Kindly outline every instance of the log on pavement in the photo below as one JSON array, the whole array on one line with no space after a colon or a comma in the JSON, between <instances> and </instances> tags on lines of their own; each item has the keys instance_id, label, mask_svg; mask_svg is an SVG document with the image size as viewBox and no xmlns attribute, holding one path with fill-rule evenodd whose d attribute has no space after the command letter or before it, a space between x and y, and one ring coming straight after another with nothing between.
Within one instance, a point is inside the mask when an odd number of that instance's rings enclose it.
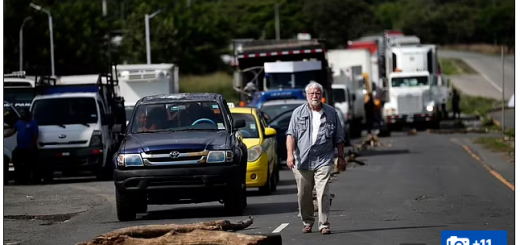
<instances>
[{"instance_id":1,"label":"log on pavement","mask_svg":"<svg viewBox=\"0 0 520 245\"><path fill-rule=\"evenodd\" d=\"M237 223L232 223L227 220L221 220L180 225L176 224L137 226L124 228L103 234L96 237L93 241L80 243L76 245L175 245L186 244L191 245L229 245L233 244L240 245L262 245L281 244L281 236L277 235L274 236L252 235L228 232L231 231L242 230L250 226L253 222L253 218L249 217L248 219Z\"/></svg>"}]
</instances>

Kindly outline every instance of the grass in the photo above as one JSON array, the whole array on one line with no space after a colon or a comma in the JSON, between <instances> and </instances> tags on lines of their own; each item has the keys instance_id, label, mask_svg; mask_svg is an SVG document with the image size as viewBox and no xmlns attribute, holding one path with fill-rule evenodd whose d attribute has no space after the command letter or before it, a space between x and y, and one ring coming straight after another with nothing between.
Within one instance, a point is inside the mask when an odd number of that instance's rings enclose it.
<instances>
[{"instance_id":1,"label":"grass","mask_svg":"<svg viewBox=\"0 0 520 245\"><path fill-rule=\"evenodd\" d=\"M483 145L485 148L493 152L508 153L506 154L514 155L514 146L512 145L510 140L507 141L502 138L498 137L482 137L475 139L475 143Z\"/></svg>"},{"instance_id":2,"label":"grass","mask_svg":"<svg viewBox=\"0 0 520 245\"><path fill-rule=\"evenodd\" d=\"M214 93L219 93L223 95L227 102L237 103L239 99L238 93L233 89L233 78L230 74L223 72L217 72L212 74L198 76L192 75L180 76L180 92L191 93L199 93L203 92Z\"/></svg>"},{"instance_id":3,"label":"grass","mask_svg":"<svg viewBox=\"0 0 520 245\"><path fill-rule=\"evenodd\" d=\"M452 87L452 89L457 91L460 96L460 102L459 106L462 113L468 115L474 115L479 116L483 118L487 118L488 113L491 109L495 108L500 105L500 101L491 98L476 96L472 96L464 94L461 90L456 88L452 86L450 80L448 80L448 86ZM446 75L453 75L474 74L477 72L474 70L461 59L447 58L441 58L440 61L443 67L443 70ZM452 111L451 103L451 99L449 99L447 107L448 111Z\"/></svg>"},{"instance_id":4,"label":"grass","mask_svg":"<svg viewBox=\"0 0 520 245\"><path fill-rule=\"evenodd\" d=\"M476 74L477 72L473 69L465 62L463 60L455 58L440 58L440 64L441 62L443 68L443 72L447 75L455 75L472 74Z\"/></svg>"}]
</instances>

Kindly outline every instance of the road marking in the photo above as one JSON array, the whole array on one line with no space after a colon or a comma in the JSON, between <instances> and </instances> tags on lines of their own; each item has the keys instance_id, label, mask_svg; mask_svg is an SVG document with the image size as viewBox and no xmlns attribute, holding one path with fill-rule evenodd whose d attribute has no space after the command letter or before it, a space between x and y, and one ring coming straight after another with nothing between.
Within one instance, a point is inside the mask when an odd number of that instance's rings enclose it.
<instances>
[{"instance_id":1,"label":"road marking","mask_svg":"<svg viewBox=\"0 0 520 245\"><path fill-rule=\"evenodd\" d=\"M472 68L491 85L495 88L500 92L502 93L502 88L492 80L486 75L479 71L479 69L478 69L465 59L463 59L465 62L467 64Z\"/></svg>"},{"instance_id":2,"label":"road marking","mask_svg":"<svg viewBox=\"0 0 520 245\"><path fill-rule=\"evenodd\" d=\"M513 191L515 190L515 186L508 181L502 176L501 175L486 164L484 162L481 158L477 155L467 146L466 145L457 143L454 139L451 139L452 141L460 145L475 159L487 170L496 178L504 184Z\"/></svg>"},{"instance_id":3,"label":"road marking","mask_svg":"<svg viewBox=\"0 0 520 245\"><path fill-rule=\"evenodd\" d=\"M278 233L280 232L290 224L288 223L283 223L274 230L273 231L272 233Z\"/></svg>"}]
</instances>

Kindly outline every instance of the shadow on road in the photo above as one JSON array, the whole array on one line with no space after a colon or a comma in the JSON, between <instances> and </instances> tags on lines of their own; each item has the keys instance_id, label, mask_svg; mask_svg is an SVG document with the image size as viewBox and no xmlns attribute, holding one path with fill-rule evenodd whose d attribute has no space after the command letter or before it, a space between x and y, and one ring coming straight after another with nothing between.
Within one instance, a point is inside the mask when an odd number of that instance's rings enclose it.
<instances>
[{"instance_id":1,"label":"shadow on road","mask_svg":"<svg viewBox=\"0 0 520 245\"><path fill-rule=\"evenodd\" d=\"M389 155L409 154L412 153L407 149L403 150L383 150L365 151L360 153L360 155L359 159L363 158L364 157L370 156Z\"/></svg>"},{"instance_id":2,"label":"shadow on road","mask_svg":"<svg viewBox=\"0 0 520 245\"><path fill-rule=\"evenodd\" d=\"M229 214L226 213L223 205L213 205L215 206L195 207L188 207L176 208L165 210L150 211L137 219L138 220L157 220L174 219L197 218L210 218L229 217ZM294 202L266 203L257 203L249 204L245 210L243 215L266 215L273 214L294 213L296 209L297 211L298 205L295 197Z\"/></svg>"},{"instance_id":3,"label":"shadow on road","mask_svg":"<svg viewBox=\"0 0 520 245\"><path fill-rule=\"evenodd\" d=\"M415 229L432 228L447 227L447 225L431 225L429 226L412 226L392 227L383 228L363 229L343 230L337 230L332 233L333 234L349 233L364 232L378 231L395 230Z\"/></svg>"}]
</instances>

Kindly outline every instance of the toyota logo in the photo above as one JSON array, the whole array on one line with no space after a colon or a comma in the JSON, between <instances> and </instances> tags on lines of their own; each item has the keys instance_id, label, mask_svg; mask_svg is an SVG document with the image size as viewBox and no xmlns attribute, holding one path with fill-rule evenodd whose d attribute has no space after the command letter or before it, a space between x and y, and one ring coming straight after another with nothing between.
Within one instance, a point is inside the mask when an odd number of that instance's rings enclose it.
<instances>
[{"instance_id":1,"label":"toyota logo","mask_svg":"<svg viewBox=\"0 0 520 245\"><path fill-rule=\"evenodd\" d=\"M62 134L58 136L60 139L66 138L66 135L64 134Z\"/></svg>"},{"instance_id":2,"label":"toyota logo","mask_svg":"<svg viewBox=\"0 0 520 245\"><path fill-rule=\"evenodd\" d=\"M171 153L170 151L170 156L173 158L178 158L180 154L178 151L172 151Z\"/></svg>"}]
</instances>

